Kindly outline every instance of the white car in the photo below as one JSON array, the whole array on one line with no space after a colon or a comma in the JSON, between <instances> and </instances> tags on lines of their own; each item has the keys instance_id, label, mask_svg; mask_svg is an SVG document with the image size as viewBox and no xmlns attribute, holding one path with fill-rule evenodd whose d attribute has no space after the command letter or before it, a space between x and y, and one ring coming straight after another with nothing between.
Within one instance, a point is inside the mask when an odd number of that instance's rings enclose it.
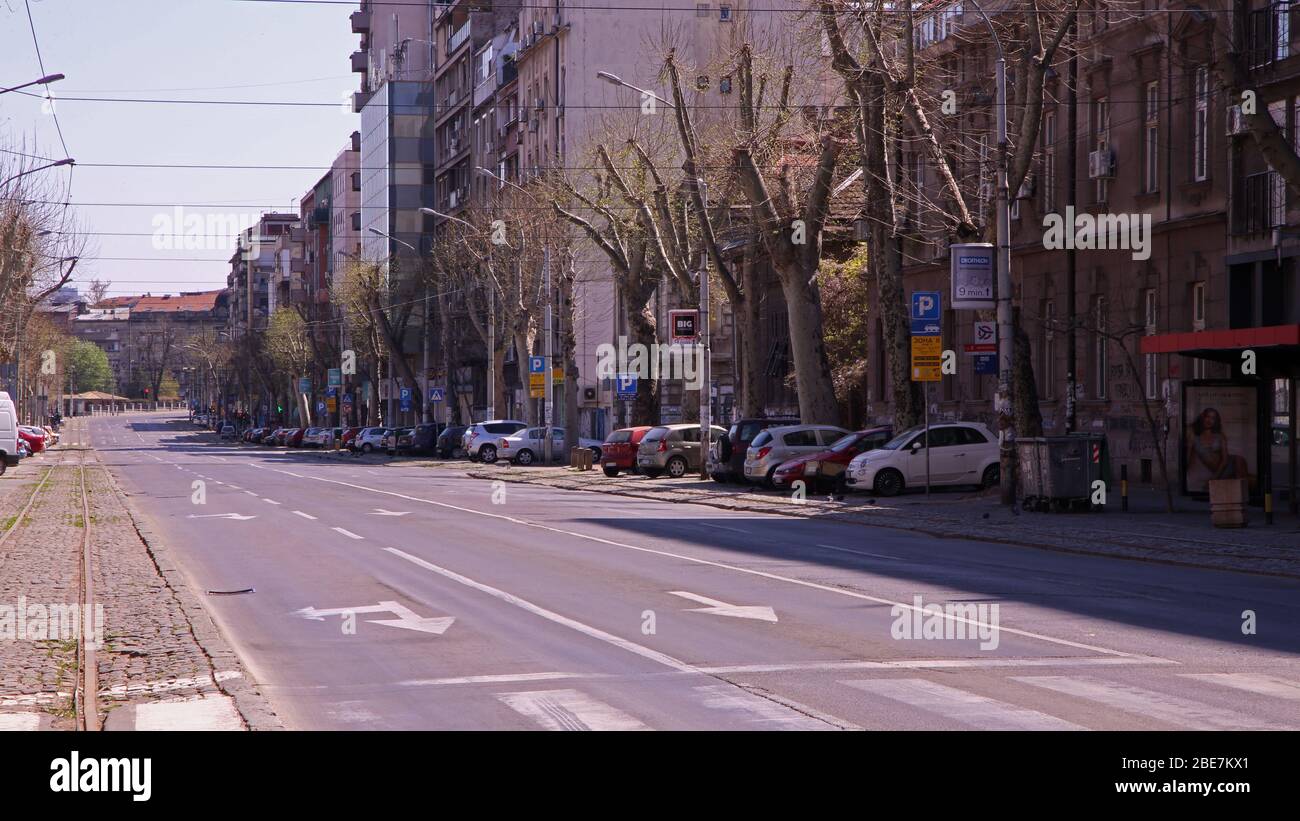
<instances>
[{"instance_id":1,"label":"white car","mask_svg":"<svg viewBox=\"0 0 1300 821\"><path fill-rule=\"evenodd\" d=\"M497 460L497 442L503 436L508 436L526 428L528 423L516 420L490 420L468 426L462 436L462 447L471 461L480 461L491 464Z\"/></svg>"},{"instance_id":2,"label":"white car","mask_svg":"<svg viewBox=\"0 0 1300 821\"><path fill-rule=\"evenodd\" d=\"M544 452L544 428L539 427L519 431L512 435L500 438L497 442L497 456L521 465L529 465L542 459ZM558 458L563 459L567 451L564 429L552 427L552 459ZM600 463L602 441L580 437L578 446L593 449L593 464Z\"/></svg>"},{"instance_id":3,"label":"white car","mask_svg":"<svg viewBox=\"0 0 1300 821\"><path fill-rule=\"evenodd\" d=\"M972 485L990 487L999 483L999 445L996 435L983 424L972 422L950 422L930 424L928 436L924 426L911 427L880 447L857 456L848 465L846 484L850 490L871 491L881 496L894 496L909 487L926 487L927 454L929 450L930 486Z\"/></svg>"},{"instance_id":4,"label":"white car","mask_svg":"<svg viewBox=\"0 0 1300 821\"><path fill-rule=\"evenodd\" d=\"M381 449L382 437L392 429L381 427L367 427L360 431L352 442L352 450L368 453Z\"/></svg>"}]
</instances>

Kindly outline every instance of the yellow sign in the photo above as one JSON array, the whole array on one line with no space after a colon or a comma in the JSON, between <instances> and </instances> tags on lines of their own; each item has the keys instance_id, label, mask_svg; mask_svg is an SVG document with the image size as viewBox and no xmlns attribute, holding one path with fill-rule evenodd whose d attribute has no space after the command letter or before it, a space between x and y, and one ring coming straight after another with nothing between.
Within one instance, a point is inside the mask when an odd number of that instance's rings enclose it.
<instances>
[{"instance_id":1,"label":"yellow sign","mask_svg":"<svg viewBox=\"0 0 1300 821\"><path fill-rule=\"evenodd\" d=\"M942 337L936 336L911 336L911 381L932 382L941 381L942 349Z\"/></svg>"},{"instance_id":2,"label":"yellow sign","mask_svg":"<svg viewBox=\"0 0 1300 821\"><path fill-rule=\"evenodd\" d=\"M529 392L530 398L543 398L545 391L545 377L543 373L529 373Z\"/></svg>"},{"instance_id":3,"label":"yellow sign","mask_svg":"<svg viewBox=\"0 0 1300 821\"><path fill-rule=\"evenodd\" d=\"M554 367L552 377L553 383L560 384L564 382L565 370L560 367Z\"/></svg>"}]
</instances>

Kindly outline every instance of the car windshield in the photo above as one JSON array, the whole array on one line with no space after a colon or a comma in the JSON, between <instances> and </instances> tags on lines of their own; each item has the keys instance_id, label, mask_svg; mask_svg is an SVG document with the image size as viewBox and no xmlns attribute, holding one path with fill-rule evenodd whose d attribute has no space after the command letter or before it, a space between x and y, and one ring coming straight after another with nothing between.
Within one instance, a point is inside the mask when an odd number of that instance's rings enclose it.
<instances>
[{"instance_id":1,"label":"car windshield","mask_svg":"<svg viewBox=\"0 0 1300 821\"><path fill-rule=\"evenodd\" d=\"M658 427L652 429L646 433L641 442L659 441L668 435L669 431L667 428L662 428Z\"/></svg>"},{"instance_id":2,"label":"car windshield","mask_svg":"<svg viewBox=\"0 0 1300 821\"><path fill-rule=\"evenodd\" d=\"M918 432L922 431L924 426L915 426L904 431L892 439L888 442L881 446L881 449L890 450L896 450L901 448Z\"/></svg>"},{"instance_id":3,"label":"car windshield","mask_svg":"<svg viewBox=\"0 0 1300 821\"><path fill-rule=\"evenodd\" d=\"M750 443L752 447L761 447L771 442L772 437L768 430L764 430L754 437Z\"/></svg>"},{"instance_id":4,"label":"car windshield","mask_svg":"<svg viewBox=\"0 0 1300 821\"><path fill-rule=\"evenodd\" d=\"M605 442L612 444L617 443L626 443L631 441L632 433L630 430L618 430L611 433Z\"/></svg>"},{"instance_id":5,"label":"car windshield","mask_svg":"<svg viewBox=\"0 0 1300 821\"><path fill-rule=\"evenodd\" d=\"M836 440L828 449L833 452L841 453L851 449L860 437L858 433L850 433Z\"/></svg>"}]
</instances>

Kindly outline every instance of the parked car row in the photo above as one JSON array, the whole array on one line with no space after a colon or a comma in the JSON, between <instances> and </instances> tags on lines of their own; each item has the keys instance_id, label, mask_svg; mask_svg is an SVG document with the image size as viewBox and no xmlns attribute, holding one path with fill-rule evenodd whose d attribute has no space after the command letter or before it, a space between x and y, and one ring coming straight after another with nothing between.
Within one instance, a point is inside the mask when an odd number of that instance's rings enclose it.
<instances>
[{"instance_id":1,"label":"parked car row","mask_svg":"<svg viewBox=\"0 0 1300 821\"><path fill-rule=\"evenodd\" d=\"M45 451L57 444L61 436L50 426L19 425L17 408L7 392L0 391L0 475L4 474L8 468L17 466L23 458Z\"/></svg>"}]
</instances>

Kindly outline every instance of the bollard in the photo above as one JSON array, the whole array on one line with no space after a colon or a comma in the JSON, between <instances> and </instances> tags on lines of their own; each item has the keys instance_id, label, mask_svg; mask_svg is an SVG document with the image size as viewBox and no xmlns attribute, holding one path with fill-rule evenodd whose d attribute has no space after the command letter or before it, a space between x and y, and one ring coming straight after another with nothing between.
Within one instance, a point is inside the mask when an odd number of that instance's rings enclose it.
<instances>
[{"instance_id":1,"label":"bollard","mask_svg":"<svg viewBox=\"0 0 1300 821\"><path fill-rule=\"evenodd\" d=\"M1122 504L1121 509L1124 513L1128 511L1128 474L1127 465L1125 464L1120 467L1121 481L1121 498Z\"/></svg>"}]
</instances>

